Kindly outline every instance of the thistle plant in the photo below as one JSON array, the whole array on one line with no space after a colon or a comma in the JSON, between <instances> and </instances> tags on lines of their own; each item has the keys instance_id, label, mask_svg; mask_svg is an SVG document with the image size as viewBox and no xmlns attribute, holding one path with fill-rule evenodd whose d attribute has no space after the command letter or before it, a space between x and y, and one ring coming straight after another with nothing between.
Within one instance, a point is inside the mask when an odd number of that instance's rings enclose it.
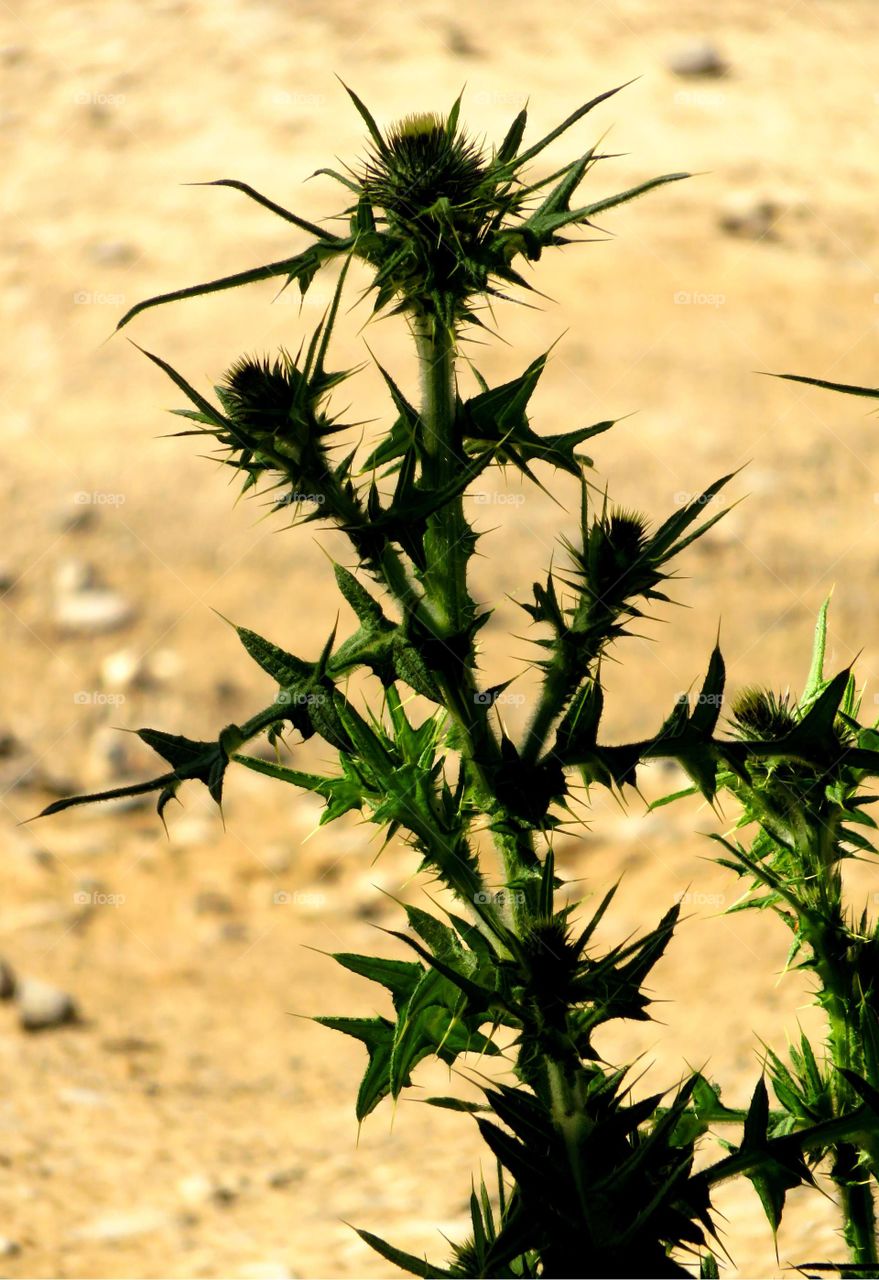
<instances>
[{"instance_id":1,"label":"thistle plant","mask_svg":"<svg viewBox=\"0 0 879 1280\"><path fill-rule=\"evenodd\" d=\"M673 758L710 803L724 786L749 805L787 778L834 778L835 840L862 814L846 787L879 770L879 742L857 727L849 676L815 680L784 733L758 700L727 737L716 735L725 670L716 648L697 700L680 699L652 738L605 745L602 661L650 610L664 602L678 556L722 517L704 512L732 477L722 477L656 527L603 497L580 447L615 425L605 420L552 435L533 430L528 409L549 353L532 356L524 371L493 387L477 371L474 394L461 390L462 345L485 321L491 303L531 289L523 269L615 207L687 175L667 174L583 204L577 194L604 156L594 146L542 178L529 165L611 93L588 101L538 142L525 146L525 109L493 149L463 130L460 98L446 115L418 113L382 132L362 100L348 90L368 134L365 157L343 171L323 169L347 194L339 232L308 222L240 182L222 179L308 236L306 247L287 259L143 301L121 318L120 328L147 308L274 277L306 293L317 273L339 266L332 302L297 354L245 355L221 376L211 401L161 357L147 353L189 401L183 433L212 438L221 460L241 474L244 490L265 493L298 524L320 520L347 535L351 562L334 564L335 583L355 620L344 640L333 631L319 654L303 658L241 626L236 630L247 653L278 685L270 704L206 742L145 728L139 736L166 761L161 774L141 784L55 802L44 813L98 800L154 791L160 815L185 781L201 781L219 805L230 765L242 766L324 798L323 823L352 811L412 847L425 880L442 888L436 911L404 906L407 928L392 931L403 959L339 952L337 962L388 992L386 1017L318 1016L319 1023L361 1041L369 1059L354 1105L358 1122L409 1088L419 1062L435 1056L480 1083L482 1102L431 1097L432 1106L472 1113L498 1174L471 1194L471 1233L442 1264L407 1254L366 1229L360 1235L385 1258L421 1276L711 1276L721 1252L710 1198L717 1183L742 1175L754 1182L775 1228L789 1188L810 1182L828 1154L851 1222L862 1169L879 1137L872 1059L839 1041L821 1105L799 1101L797 1078L772 1056L767 1066L782 1108L772 1112L762 1078L747 1108L731 1109L701 1072L645 1095L629 1064L606 1063L594 1039L610 1021L649 1019L648 977L672 939L681 906L673 903L645 934L602 949L595 938L616 891L603 885L598 904L571 904L555 867L554 834L573 823L596 785L621 793L648 759ZM516 468L529 483L542 484L537 467L567 474L580 485L579 535L564 545L565 564L548 570L523 608L534 629L539 690L531 722L516 741L495 708L505 686L482 669L478 635L491 616L474 598L469 573L479 535L464 514L467 489L490 468ZM373 314L396 315L408 326L420 375L420 398L411 404L392 371L379 367L390 402L389 422L370 453L361 447L360 426L335 410L333 393L357 371L331 368L330 346L352 259L368 270ZM336 771L323 775L298 768L298 743L320 738L339 757ZM717 1125L736 1132L720 1159L695 1166L697 1150ZM373 678L365 706L348 691L348 677L360 668ZM834 1038L851 1033L848 1010L827 1004ZM819 817L818 783L796 782ZM277 748L274 761L247 750L263 737ZM478 1063L499 1058L490 1079Z\"/></svg>"}]
</instances>

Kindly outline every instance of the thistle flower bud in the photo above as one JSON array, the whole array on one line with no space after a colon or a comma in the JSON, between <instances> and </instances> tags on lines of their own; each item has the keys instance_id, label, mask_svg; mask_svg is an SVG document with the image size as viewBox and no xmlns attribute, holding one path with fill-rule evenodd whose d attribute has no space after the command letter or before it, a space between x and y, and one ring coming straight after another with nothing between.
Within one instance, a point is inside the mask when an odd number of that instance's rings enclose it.
<instances>
[{"instance_id":1,"label":"thistle flower bud","mask_svg":"<svg viewBox=\"0 0 879 1280\"><path fill-rule=\"evenodd\" d=\"M766 741L773 741L786 736L796 727L797 721L787 695L777 695L771 691L751 687L742 691L734 701L732 711L732 726L738 736Z\"/></svg>"},{"instance_id":2,"label":"thistle flower bud","mask_svg":"<svg viewBox=\"0 0 879 1280\"><path fill-rule=\"evenodd\" d=\"M372 203L385 211L390 225L409 226L430 216L440 201L453 223L472 220L474 209L485 175L481 153L471 141L436 113L416 113L406 117L388 132L383 152L374 151L368 162L363 177L363 187Z\"/></svg>"},{"instance_id":3,"label":"thistle flower bud","mask_svg":"<svg viewBox=\"0 0 879 1280\"><path fill-rule=\"evenodd\" d=\"M283 354L272 363L267 359L245 356L236 361L225 374L221 388L224 407L235 424L254 437L272 436L292 448L297 457L307 437L306 424L302 419L301 409L303 377L287 354Z\"/></svg>"}]
</instances>

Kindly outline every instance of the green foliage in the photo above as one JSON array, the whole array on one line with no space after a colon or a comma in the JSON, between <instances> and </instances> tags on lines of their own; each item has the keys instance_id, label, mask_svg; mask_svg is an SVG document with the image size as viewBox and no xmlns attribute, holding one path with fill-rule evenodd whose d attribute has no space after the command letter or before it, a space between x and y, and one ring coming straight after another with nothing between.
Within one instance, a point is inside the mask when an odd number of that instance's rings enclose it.
<instances>
[{"instance_id":1,"label":"green foliage","mask_svg":"<svg viewBox=\"0 0 879 1280\"><path fill-rule=\"evenodd\" d=\"M277 687L271 702L209 743L147 728L138 733L171 767L147 783L54 802L46 814L91 801L158 791L160 815L185 781L202 782L219 806L228 768L238 764L323 798L325 823L353 811L418 852L421 869L452 896L446 918L406 905L407 929L390 931L396 957L336 953L338 964L382 988L384 1015L317 1017L318 1023L361 1041L368 1056L355 1107L358 1122L411 1087L419 1063L432 1056L461 1071L481 1057L503 1058L509 1078L484 1085L481 1104L443 1096L426 1102L473 1118L497 1167L497 1188L471 1192L469 1235L439 1268L361 1230L361 1237L391 1263L421 1276L718 1276L711 1189L731 1176L751 1179L775 1233L790 1189L812 1185L823 1166L839 1188L847 1242L861 1274L876 1274L871 1189L879 1153L879 928L843 911L840 863L872 851L864 780L879 773L879 733L858 723L858 696L850 672L824 678L826 610L822 611L811 671L800 701L755 689L738 696L729 733L718 733L726 670L717 646L696 699L681 697L653 736L632 743L605 743L602 664L648 612L667 603L677 557L724 515L704 512L733 477L724 476L656 526L594 494L582 445L615 425L607 420L546 435L532 425L529 406L550 354L535 356L520 375L492 388L476 369L477 392L464 398L457 383L460 344L492 300L530 287L520 270L614 207L686 175L659 176L615 195L580 204L578 188L603 156L592 146L544 178L528 174L530 164L616 89L590 100L537 142L525 147L525 109L490 152L463 130L458 99L446 116L418 113L383 131L361 99L347 90L368 131L368 156L343 172L321 169L347 192L342 235L302 219L240 181L222 180L307 235L308 244L288 259L140 302L121 319L120 328L146 308L276 277L306 293L317 273L338 261L337 285L325 315L295 354L245 355L220 376L212 403L160 357L146 353L187 398L185 434L213 437L222 461L299 522L321 522L348 536L353 564L334 564L335 583L357 626L306 660L241 625L235 628L246 652ZM753 840L722 837L723 862L749 883L739 908L769 908L794 932L789 960L811 970L829 1026L828 1047L816 1051L804 1036L787 1061L769 1048L765 1067L779 1107L773 1110L762 1078L747 1109L730 1108L703 1073L690 1073L675 1092L640 1093L629 1065L605 1062L594 1037L609 1021L650 1019L650 974L674 937L679 905L638 937L605 944L615 887L592 908L569 900L555 869L551 837L586 788L635 785L640 764L661 757L678 761L705 799L732 794ZM509 682L492 682L481 673L476 640L491 614L472 596L468 574L478 535L464 516L463 496L486 468L513 466L535 486L544 464L581 482L580 531L523 606L534 627L539 694L529 726L515 742L494 711ZM366 458L360 457L360 426L335 411L334 392L358 370L330 371L326 361L352 259L368 268L374 312L407 316L421 373L421 401L414 406L379 365L389 400L388 423ZM326 743L339 762L324 774L304 771L280 753L289 734ZM720 1126L740 1134L712 1164L700 1157ZM361 669L374 681L364 709L349 695L348 676ZM264 734L278 751L274 762L243 749Z\"/></svg>"}]
</instances>

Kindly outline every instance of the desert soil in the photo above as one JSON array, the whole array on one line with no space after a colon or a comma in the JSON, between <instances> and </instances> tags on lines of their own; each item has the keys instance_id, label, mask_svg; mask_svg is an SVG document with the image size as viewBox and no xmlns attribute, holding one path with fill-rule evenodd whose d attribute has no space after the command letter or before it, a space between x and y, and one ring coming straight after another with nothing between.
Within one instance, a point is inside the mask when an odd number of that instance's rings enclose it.
<instances>
[{"instance_id":1,"label":"desert soil","mask_svg":"<svg viewBox=\"0 0 879 1280\"><path fill-rule=\"evenodd\" d=\"M333 950L402 949L375 928L400 927L399 898L428 904L412 855L353 822L316 831L319 805L241 769L228 777L224 827L203 794L185 790L164 834L151 806L83 810L19 827L56 794L148 776L154 760L125 729L149 725L205 738L264 704L272 691L222 618L230 618L313 658L337 616L325 551L344 558L342 543L313 526L288 532L255 502L242 502L192 441L167 441L181 397L123 336L105 342L121 312L144 296L290 255L303 237L235 192L183 184L238 177L312 219L338 213L343 192L313 170L363 155L362 130L334 71L366 98L383 124L415 108L445 109L466 82L465 114L475 132L495 140L527 97L534 139L594 93L640 76L548 156L547 167L606 133L610 159L588 179L594 197L664 171L699 174L606 217L604 242L568 247L537 266L540 309L498 307L499 341L471 352L489 380L508 378L560 337L532 406L539 431L626 417L592 452L614 499L660 518L721 474L749 464L729 487L741 504L682 561L676 607L627 643L609 677L608 736L649 732L703 672L719 624L731 685L802 683L816 610L833 585L830 662L857 663L869 710L879 688L879 480L873 419L851 401L757 375L783 369L875 385L879 286L874 192L879 181L879 12L873 0L766 5L755 0L474 5L245 0L11 0L0 9L2 412L2 888L0 953L20 977L49 981L74 996L81 1022L37 1035L21 1031L13 1003L0 1005L0 1273L12 1277L368 1277L388 1272L346 1223L442 1260L445 1234L460 1237L480 1148L470 1121L420 1106L418 1095L471 1085L428 1066L415 1072L416 1091L356 1127L352 1106L363 1050L300 1015L373 1011L373 991L326 957ZM780 975L788 938L772 919L723 916L739 887L709 860L716 819L695 801L649 815L635 794L625 810L599 796L589 830L558 840L561 869L591 895L624 873L607 937L649 926L684 893L689 917L655 976L658 1022L616 1030L602 1042L608 1054L646 1057L651 1087L671 1086L690 1065L703 1066L743 1106L758 1077L761 1038L780 1048L806 1019L804 984ZM522 601L576 513L573 486L545 477L563 508L513 479L492 481L471 513L486 533L475 575L481 598L497 607L483 648L487 683L513 676L529 652ZM144 315L128 331L135 342L168 358L204 392L240 354L296 347L325 307L332 282L319 280L301 308L269 284ZM829 1201L795 1197L775 1250L752 1189L721 1193L734 1276L780 1276L791 1263L841 1255ZM362 305L340 322L336 359L343 368L373 354L413 391L405 327L396 319L369 325ZM112 631L65 631L58 610L97 581L119 613ZM668 61L708 37L730 65L724 78L681 78ZM378 375L369 367L358 378L356 417L388 417ZM680 780L657 768L643 779L648 799ZM531 682L506 714L513 730L528 712ZM859 896L879 889L868 867L854 886Z\"/></svg>"}]
</instances>

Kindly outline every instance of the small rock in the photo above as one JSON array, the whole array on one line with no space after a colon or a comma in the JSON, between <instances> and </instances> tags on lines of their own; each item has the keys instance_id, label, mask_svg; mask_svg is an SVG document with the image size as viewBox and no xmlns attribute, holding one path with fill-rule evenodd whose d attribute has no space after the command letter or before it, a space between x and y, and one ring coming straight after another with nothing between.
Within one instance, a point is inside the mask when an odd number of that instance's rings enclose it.
<instances>
[{"instance_id":1,"label":"small rock","mask_svg":"<svg viewBox=\"0 0 879 1280\"><path fill-rule=\"evenodd\" d=\"M136 247L129 242L123 241L104 241L91 244L87 251L88 255L95 264L112 266L130 264L137 258L138 254Z\"/></svg>"},{"instance_id":2,"label":"small rock","mask_svg":"<svg viewBox=\"0 0 879 1280\"><path fill-rule=\"evenodd\" d=\"M123 733L109 725L103 725L92 735L89 745L89 756L90 774L101 782L119 780L132 776L134 772L133 749L131 745L132 735Z\"/></svg>"},{"instance_id":3,"label":"small rock","mask_svg":"<svg viewBox=\"0 0 879 1280\"><path fill-rule=\"evenodd\" d=\"M83 502L81 496L70 499L57 508L52 518L53 525L61 532L80 532L90 527L95 523L96 515L95 508L91 505Z\"/></svg>"},{"instance_id":4,"label":"small rock","mask_svg":"<svg viewBox=\"0 0 879 1280\"><path fill-rule=\"evenodd\" d=\"M74 594L98 586L98 575L93 565L80 558L70 558L59 563L53 575L53 587L56 594L61 595Z\"/></svg>"},{"instance_id":5,"label":"small rock","mask_svg":"<svg viewBox=\"0 0 879 1280\"><path fill-rule=\"evenodd\" d=\"M105 588L93 588L62 596L56 601L54 613L55 622L63 631L76 634L95 634L119 629L130 622L135 612L130 602L113 590Z\"/></svg>"},{"instance_id":6,"label":"small rock","mask_svg":"<svg viewBox=\"0 0 879 1280\"><path fill-rule=\"evenodd\" d=\"M104 1108L109 1105L107 1095L99 1091L91 1089L78 1087L62 1088L58 1094L58 1098L62 1103L73 1106L92 1108Z\"/></svg>"},{"instance_id":7,"label":"small rock","mask_svg":"<svg viewBox=\"0 0 879 1280\"><path fill-rule=\"evenodd\" d=\"M4 959L0 958L0 1000L6 1000L10 999L15 995L16 987L16 982L14 973L11 967Z\"/></svg>"},{"instance_id":8,"label":"small rock","mask_svg":"<svg viewBox=\"0 0 879 1280\"><path fill-rule=\"evenodd\" d=\"M21 1027L29 1031L41 1031L61 1026L76 1021L78 1014L75 1002L69 994L47 983L34 979L25 978L19 981L16 988L15 996Z\"/></svg>"},{"instance_id":9,"label":"small rock","mask_svg":"<svg viewBox=\"0 0 879 1280\"><path fill-rule=\"evenodd\" d=\"M0 595L4 595L11 591L17 581L19 576L12 566L6 563L0 563Z\"/></svg>"},{"instance_id":10,"label":"small rock","mask_svg":"<svg viewBox=\"0 0 879 1280\"><path fill-rule=\"evenodd\" d=\"M171 1224L170 1216L158 1210L143 1210L126 1214L124 1213L104 1215L81 1228L75 1233L77 1239L106 1243L112 1243L159 1231Z\"/></svg>"},{"instance_id":11,"label":"small rock","mask_svg":"<svg viewBox=\"0 0 879 1280\"><path fill-rule=\"evenodd\" d=\"M196 914L231 915L234 910L234 904L228 896L217 890L203 890L198 893L193 900L192 906Z\"/></svg>"},{"instance_id":12,"label":"small rock","mask_svg":"<svg viewBox=\"0 0 879 1280\"><path fill-rule=\"evenodd\" d=\"M292 864L292 855L290 849L284 844L276 843L268 846L260 853L259 860L268 875L282 875L289 871Z\"/></svg>"},{"instance_id":13,"label":"small rock","mask_svg":"<svg viewBox=\"0 0 879 1280\"><path fill-rule=\"evenodd\" d=\"M677 75L687 77L719 77L725 75L729 69L727 64L714 44L706 40L702 40L683 45L667 59L668 69Z\"/></svg>"},{"instance_id":14,"label":"small rock","mask_svg":"<svg viewBox=\"0 0 879 1280\"><path fill-rule=\"evenodd\" d=\"M109 654L103 661L100 668L102 685L109 690L124 690L134 686L140 686L145 683L146 669L143 659L131 649L125 649Z\"/></svg>"},{"instance_id":15,"label":"small rock","mask_svg":"<svg viewBox=\"0 0 879 1280\"><path fill-rule=\"evenodd\" d=\"M238 1197L239 1189L226 1179L216 1180L204 1174L195 1174L182 1179L178 1184L178 1191L182 1199L189 1205L214 1204L229 1204Z\"/></svg>"},{"instance_id":16,"label":"small rock","mask_svg":"<svg viewBox=\"0 0 879 1280\"><path fill-rule=\"evenodd\" d=\"M146 668L151 682L162 683L169 681L180 675L183 668L183 664L178 653L170 649L164 648L153 651L146 661Z\"/></svg>"},{"instance_id":17,"label":"small rock","mask_svg":"<svg viewBox=\"0 0 879 1280\"><path fill-rule=\"evenodd\" d=\"M228 920L223 922L218 931L218 938L220 942L241 943L247 942L250 937L250 933L246 925L243 921L233 920Z\"/></svg>"},{"instance_id":18,"label":"small rock","mask_svg":"<svg viewBox=\"0 0 879 1280\"><path fill-rule=\"evenodd\" d=\"M724 202L718 216L718 224L722 230L729 234L748 239L778 239L778 234L774 227L783 210L779 202L770 197L758 195L751 192L733 192Z\"/></svg>"},{"instance_id":19,"label":"small rock","mask_svg":"<svg viewBox=\"0 0 879 1280\"><path fill-rule=\"evenodd\" d=\"M267 1173L265 1181L267 1186L277 1189L283 1188L301 1180L304 1175L303 1168L296 1166L289 1167L273 1170Z\"/></svg>"},{"instance_id":20,"label":"small rock","mask_svg":"<svg viewBox=\"0 0 879 1280\"><path fill-rule=\"evenodd\" d=\"M0 1257L5 1258L9 1258L17 1256L21 1253L21 1245L16 1241L4 1236L0 1236Z\"/></svg>"}]
</instances>

